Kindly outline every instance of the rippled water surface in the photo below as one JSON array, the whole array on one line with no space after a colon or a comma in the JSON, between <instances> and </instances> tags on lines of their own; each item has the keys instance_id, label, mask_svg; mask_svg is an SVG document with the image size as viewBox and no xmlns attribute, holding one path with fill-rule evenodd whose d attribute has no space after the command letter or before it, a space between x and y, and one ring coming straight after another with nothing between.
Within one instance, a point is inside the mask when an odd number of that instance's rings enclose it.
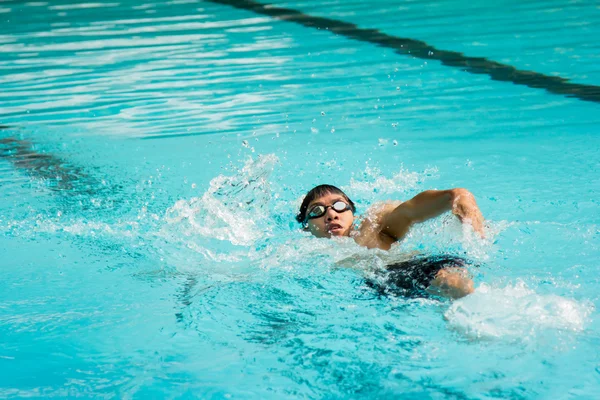
<instances>
[{"instance_id":1,"label":"rippled water surface","mask_svg":"<svg viewBox=\"0 0 600 400\"><path fill-rule=\"evenodd\" d=\"M600 176L599 101L600 9L595 1L475 2L374 1L278 2L265 7L250 1L202 1L140 2L136 1L58 2L0 1L0 247L3 285L0 291L0 397L404 398L600 398L600 326L597 320L600 256ZM390 252L361 249L348 240L318 240L301 231L293 218L306 189L325 182L341 186L358 205L359 213L378 200L408 198L428 188L466 187L474 193L487 220L487 238L481 241L449 215L419 225ZM378 295L366 282L379 268L412 252L457 254L472 259L476 293L455 302Z\"/></svg>"}]
</instances>

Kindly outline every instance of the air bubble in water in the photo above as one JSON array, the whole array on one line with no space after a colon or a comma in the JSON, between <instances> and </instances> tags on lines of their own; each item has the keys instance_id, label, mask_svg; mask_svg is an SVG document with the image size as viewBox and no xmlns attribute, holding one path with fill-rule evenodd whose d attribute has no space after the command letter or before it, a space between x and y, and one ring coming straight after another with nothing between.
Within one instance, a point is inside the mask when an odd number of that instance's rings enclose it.
<instances>
[{"instance_id":1,"label":"air bubble in water","mask_svg":"<svg viewBox=\"0 0 600 400\"><path fill-rule=\"evenodd\" d=\"M316 134L317 133L320 131L316 128L312 127L311 128L311 132Z\"/></svg>"},{"instance_id":2,"label":"air bubble in water","mask_svg":"<svg viewBox=\"0 0 600 400\"><path fill-rule=\"evenodd\" d=\"M243 140L242 145L247 148L249 148L249 142L247 140Z\"/></svg>"},{"instance_id":3,"label":"air bubble in water","mask_svg":"<svg viewBox=\"0 0 600 400\"><path fill-rule=\"evenodd\" d=\"M333 127L330 132L333 133L335 133L335 129Z\"/></svg>"},{"instance_id":4,"label":"air bubble in water","mask_svg":"<svg viewBox=\"0 0 600 400\"><path fill-rule=\"evenodd\" d=\"M326 115L324 111L321 111L321 116L325 116Z\"/></svg>"},{"instance_id":5,"label":"air bubble in water","mask_svg":"<svg viewBox=\"0 0 600 400\"><path fill-rule=\"evenodd\" d=\"M393 140L392 144L395 146L399 145L398 144L397 140Z\"/></svg>"}]
</instances>

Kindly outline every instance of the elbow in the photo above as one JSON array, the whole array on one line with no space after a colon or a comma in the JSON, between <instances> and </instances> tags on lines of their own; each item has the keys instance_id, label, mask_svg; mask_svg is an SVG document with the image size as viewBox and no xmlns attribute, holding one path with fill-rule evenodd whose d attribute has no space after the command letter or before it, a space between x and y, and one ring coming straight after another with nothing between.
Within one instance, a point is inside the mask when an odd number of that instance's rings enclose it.
<instances>
[{"instance_id":1,"label":"elbow","mask_svg":"<svg viewBox=\"0 0 600 400\"><path fill-rule=\"evenodd\" d=\"M456 208L458 206L462 204L470 204L474 202L475 198L473 194L468 190L463 188L455 188L450 190L450 194L451 194L450 198L452 208Z\"/></svg>"},{"instance_id":2,"label":"elbow","mask_svg":"<svg viewBox=\"0 0 600 400\"><path fill-rule=\"evenodd\" d=\"M449 190L452 198L454 202L462 197L472 198L474 197L472 193L466 189L462 188L456 188Z\"/></svg>"}]
</instances>

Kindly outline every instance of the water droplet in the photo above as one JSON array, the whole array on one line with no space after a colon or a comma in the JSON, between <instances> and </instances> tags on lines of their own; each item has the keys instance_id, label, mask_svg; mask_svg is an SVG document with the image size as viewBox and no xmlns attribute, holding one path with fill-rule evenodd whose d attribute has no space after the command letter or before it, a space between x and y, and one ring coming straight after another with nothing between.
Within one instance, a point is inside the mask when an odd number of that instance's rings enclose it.
<instances>
[{"instance_id":1,"label":"water droplet","mask_svg":"<svg viewBox=\"0 0 600 400\"><path fill-rule=\"evenodd\" d=\"M247 148L249 148L249 142L247 140L243 140L242 145Z\"/></svg>"}]
</instances>

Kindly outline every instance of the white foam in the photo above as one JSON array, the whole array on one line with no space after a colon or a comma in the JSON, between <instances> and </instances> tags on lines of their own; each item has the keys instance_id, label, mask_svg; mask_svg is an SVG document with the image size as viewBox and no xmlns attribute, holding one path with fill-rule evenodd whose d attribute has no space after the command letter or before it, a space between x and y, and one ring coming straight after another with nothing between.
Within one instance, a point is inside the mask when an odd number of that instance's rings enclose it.
<instances>
[{"instance_id":1,"label":"white foam","mask_svg":"<svg viewBox=\"0 0 600 400\"><path fill-rule=\"evenodd\" d=\"M177 201L173 206L169 208L165 217L166 224L177 230L179 234L188 237L200 236L229 242L235 245L247 246L251 244L262 235L256 228L256 223L247 215L239 210L232 210L206 192L201 198L195 198Z\"/></svg>"},{"instance_id":2,"label":"white foam","mask_svg":"<svg viewBox=\"0 0 600 400\"><path fill-rule=\"evenodd\" d=\"M422 252L427 253L446 253L453 250L458 250L469 258L480 261L487 261L495 250L493 244L499 228L497 223L490 221L486 221L485 234L485 238L481 238L473 229L471 225L467 223L461 223L457 217L449 213L439 217L413 226L403 240L397 245L400 251L405 251L409 249L418 249Z\"/></svg>"},{"instance_id":3,"label":"white foam","mask_svg":"<svg viewBox=\"0 0 600 400\"><path fill-rule=\"evenodd\" d=\"M211 180L209 189L200 197L193 198L189 200L180 200L167 210L164 220L166 224L163 230L163 237L195 241L199 237L225 241L237 246L249 246L259 239L269 234L267 224L264 223L269 214L266 210L271 197L269 177L278 158L271 154L253 159L249 159L241 170L230 176L221 175Z\"/></svg>"},{"instance_id":4,"label":"white foam","mask_svg":"<svg viewBox=\"0 0 600 400\"><path fill-rule=\"evenodd\" d=\"M515 284L499 288L484 284L478 287L474 293L453 303L444 315L450 327L472 339L499 339L515 341L531 341L537 338L541 333L566 331L578 332L584 329L593 310L593 305L555 295L541 295L536 293L523 282L519 281Z\"/></svg>"}]
</instances>

